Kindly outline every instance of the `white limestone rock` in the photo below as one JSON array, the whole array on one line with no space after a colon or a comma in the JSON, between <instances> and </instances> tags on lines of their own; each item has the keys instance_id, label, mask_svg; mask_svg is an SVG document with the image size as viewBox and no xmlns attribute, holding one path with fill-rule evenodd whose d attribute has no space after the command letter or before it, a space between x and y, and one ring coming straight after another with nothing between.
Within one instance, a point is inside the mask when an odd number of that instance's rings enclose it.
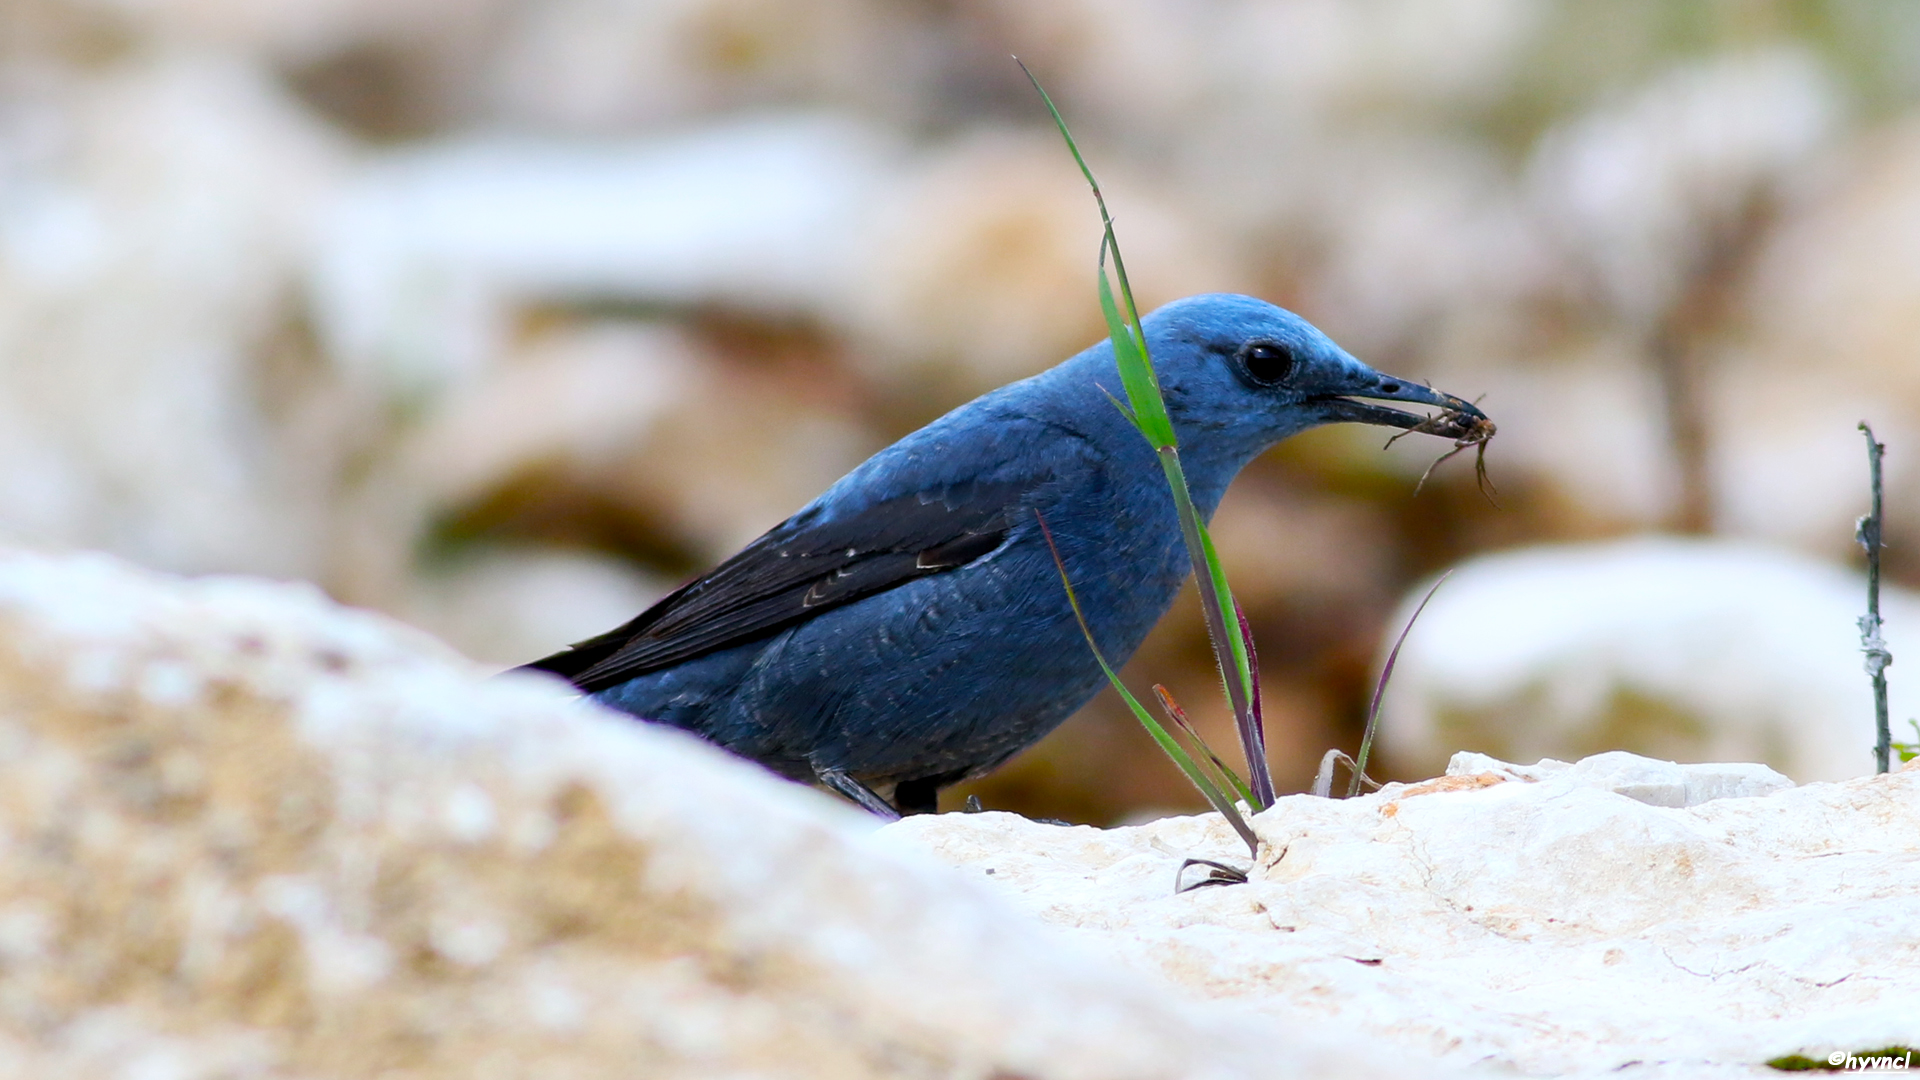
<instances>
[{"instance_id":1,"label":"white limestone rock","mask_svg":"<svg viewBox=\"0 0 1920 1080\"><path fill-rule=\"evenodd\" d=\"M1768 795L1795 786L1789 778L1764 765L1749 763L1710 763L1688 764L1660 761L1621 751L1611 751L1568 763L1545 758L1534 766L1511 765L1483 754L1464 751L1456 753L1448 765L1446 776L1498 775L1506 779L1542 781L1562 787L1588 787L1611 791L1654 806L1681 807L1694 806L1717 799Z\"/></svg>"},{"instance_id":2,"label":"white limestone rock","mask_svg":"<svg viewBox=\"0 0 1920 1080\"><path fill-rule=\"evenodd\" d=\"M1304 1026L1194 1006L1143 978L1078 952L967 877L875 839L872 819L683 736L572 703L547 679L493 680L416 630L330 604L310 587L150 575L101 556L0 556L0 1078L467 1077L1176 1078L1405 1076L1376 1054L1334 1050Z\"/></svg>"},{"instance_id":3,"label":"white limestone rock","mask_svg":"<svg viewBox=\"0 0 1920 1080\"><path fill-rule=\"evenodd\" d=\"M1920 768L1845 782L1794 786L1762 766L1670 764L1614 752L1578 762L1519 766L1462 754L1446 776L1349 800L1288 796L1253 821L1264 845L1249 884L1173 894L1174 875L1185 853L1247 866L1246 851L1216 816L1175 818L1119 830L1047 827L1000 813L911 818L883 831L897 844L921 848L979 875L1045 921L1194 995L1282 1018L1359 1026L1412 1070L1448 1063L1528 1076L1734 1077L1770 1075L1766 1060L1920 1044L1920 796Z\"/></svg>"},{"instance_id":4,"label":"white limestone rock","mask_svg":"<svg viewBox=\"0 0 1920 1080\"><path fill-rule=\"evenodd\" d=\"M1437 770L1461 747L1515 760L1623 749L1674 759L1764 762L1798 781L1843 779L1872 771L1873 703L1856 621L1866 605L1864 576L1823 560L1749 542L1646 536L1603 543L1544 545L1476 557L1457 568L1408 634L1382 707L1379 749L1402 772ZM1920 712L1920 696L1900 665L1920 656L1920 596L1889 584L1881 587L1885 637L1896 659L1889 690L1896 738L1911 736L1903 721ZM1397 634L1426 590L1417 588L1388 625Z\"/></svg>"}]
</instances>

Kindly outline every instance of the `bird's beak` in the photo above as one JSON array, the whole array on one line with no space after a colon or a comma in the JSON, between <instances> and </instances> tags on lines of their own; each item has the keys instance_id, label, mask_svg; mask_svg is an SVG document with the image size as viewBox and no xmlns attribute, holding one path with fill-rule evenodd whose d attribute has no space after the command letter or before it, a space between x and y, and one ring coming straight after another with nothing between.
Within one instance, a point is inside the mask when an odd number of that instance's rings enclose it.
<instances>
[{"instance_id":1,"label":"bird's beak","mask_svg":"<svg viewBox=\"0 0 1920 1080\"><path fill-rule=\"evenodd\" d=\"M1369 370L1339 380L1341 385L1313 394L1309 400L1321 406L1325 422L1355 422L1410 429L1427 422L1430 418L1356 399L1399 401L1435 406L1447 411L1484 421L1488 418L1472 403L1423 385Z\"/></svg>"}]
</instances>

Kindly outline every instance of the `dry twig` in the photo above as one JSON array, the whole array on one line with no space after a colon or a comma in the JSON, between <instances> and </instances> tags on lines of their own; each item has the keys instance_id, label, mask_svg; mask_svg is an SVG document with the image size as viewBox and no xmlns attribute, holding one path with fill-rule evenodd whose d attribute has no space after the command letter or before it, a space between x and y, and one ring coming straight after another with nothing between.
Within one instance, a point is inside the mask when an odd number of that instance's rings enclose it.
<instances>
[{"instance_id":1,"label":"dry twig","mask_svg":"<svg viewBox=\"0 0 1920 1080\"><path fill-rule=\"evenodd\" d=\"M1866 550L1868 566L1868 612L1858 620L1867 671L1871 678L1875 699L1876 727L1875 759L1877 773L1887 773L1890 767L1890 733L1885 668L1891 664L1892 657L1881 635L1881 620L1879 608L1880 551L1882 544L1882 473L1881 462L1885 447L1877 442L1868 424L1864 420L1857 425L1867 439L1870 469L1871 510L1856 522L1856 539Z\"/></svg>"}]
</instances>

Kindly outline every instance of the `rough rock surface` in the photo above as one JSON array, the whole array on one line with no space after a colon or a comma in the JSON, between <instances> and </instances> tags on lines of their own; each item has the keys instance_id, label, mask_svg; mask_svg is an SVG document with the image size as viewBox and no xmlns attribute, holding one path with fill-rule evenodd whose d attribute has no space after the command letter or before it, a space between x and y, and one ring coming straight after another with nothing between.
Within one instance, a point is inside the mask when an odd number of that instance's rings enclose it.
<instances>
[{"instance_id":1,"label":"rough rock surface","mask_svg":"<svg viewBox=\"0 0 1920 1080\"><path fill-rule=\"evenodd\" d=\"M1825 1062L1830 1054L1920 1044L1920 768L1800 788L1760 765L1677 765L1615 752L1577 762L1514 767L1480 755L1459 754L1446 776L1349 800L1288 796L1254 820L1264 845L1249 884L1173 894L1171 884L1184 853L1246 865L1246 851L1217 817L1175 818L1113 831L1049 827L999 813L911 818L882 833L981 875L1047 922L1207 999L1232 999L1276 1016L1358 1026L1413 1068L1442 1063L1484 1067L1499 1075L1713 1077L1778 1075L1762 1063L1794 1053Z\"/></svg>"},{"instance_id":2,"label":"rough rock surface","mask_svg":"<svg viewBox=\"0 0 1920 1080\"><path fill-rule=\"evenodd\" d=\"M869 819L685 738L576 705L543 679L480 681L481 672L415 631L328 603L311 589L226 578L181 582L104 558L0 554L0 1077L295 1077L820 1077L1115 1078L1405 1075L1243 1010L1196 1006L1152 981L1083 955L964 875L875 839Z\"/></svg>"}]
</instances>

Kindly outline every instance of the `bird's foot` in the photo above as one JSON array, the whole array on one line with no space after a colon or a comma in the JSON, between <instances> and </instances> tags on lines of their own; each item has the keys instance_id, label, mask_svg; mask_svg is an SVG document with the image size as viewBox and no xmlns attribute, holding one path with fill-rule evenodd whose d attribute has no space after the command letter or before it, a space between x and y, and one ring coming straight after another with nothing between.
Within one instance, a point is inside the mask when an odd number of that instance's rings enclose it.
<instances>
[{"instance_id":1,"label":"bird's foot","mask_svg":"<svg viewBox=\"0 0 1920 1080\"><path fill-rule=\"evenodd\" d=\"M877 816L888 821L900 820L901 812L869 788L840 769L826 768L816 768L815 773L820 782Z\"/></svg>"}]
</instances>

